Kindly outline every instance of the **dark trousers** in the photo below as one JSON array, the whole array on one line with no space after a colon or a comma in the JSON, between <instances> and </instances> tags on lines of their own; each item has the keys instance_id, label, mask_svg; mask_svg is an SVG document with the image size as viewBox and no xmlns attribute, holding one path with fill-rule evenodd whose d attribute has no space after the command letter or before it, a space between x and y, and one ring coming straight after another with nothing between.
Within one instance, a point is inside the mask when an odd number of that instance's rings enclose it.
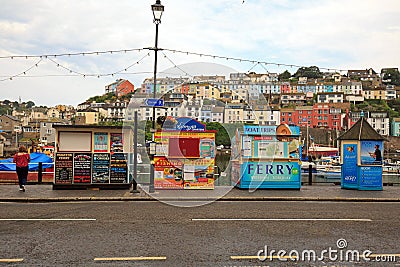
<instances>
[{"instance_id":1,"label":"dark trousers","mask_svg":"<svg viewBox=\"0 0 400 267\"><path fill-rule=\"evenodd\" d=\"M16 167L17 177L18 175L19 186L21 187L27 183L28 170L28 166L26 167Z\"/></svg>"}]
</instances>

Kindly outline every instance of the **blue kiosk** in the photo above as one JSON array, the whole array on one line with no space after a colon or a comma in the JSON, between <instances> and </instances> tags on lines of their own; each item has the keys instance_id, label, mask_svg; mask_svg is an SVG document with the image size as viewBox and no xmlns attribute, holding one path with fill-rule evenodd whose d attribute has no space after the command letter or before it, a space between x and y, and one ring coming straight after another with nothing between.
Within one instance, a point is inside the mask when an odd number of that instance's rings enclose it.
<instances>
[{"instance_id":1,"label":"blue kiosk","mask_svg":"<svg viewBox=\"0 0 400 267\"><path fill-rule=\"evenodd\" d=\"M341 188L344 189L369 190L383 190L382 172L383 158L384 138L370 125L364 117L361 117L348 131L338 138L341 142L341 162L342 166L341 171Z\"/></svg>"},{"instance_id":2,"label":"blue kiosk","mask_svg":"<svg viewBox=\"0 0 400 267\"><path fill-rule=\"evenodd\" d=\"M232 170L231 175L233 184L237 187L243 189L300 189L301 185L301 178L300 157L301 153L300 140L300 128L297 126L289 126L285 124L277 126L269 126L247 125L243 126L243 131L237 131L235 136L232 141L232 156L231 160L232 166Z\"/></svg>"}]
</instances>

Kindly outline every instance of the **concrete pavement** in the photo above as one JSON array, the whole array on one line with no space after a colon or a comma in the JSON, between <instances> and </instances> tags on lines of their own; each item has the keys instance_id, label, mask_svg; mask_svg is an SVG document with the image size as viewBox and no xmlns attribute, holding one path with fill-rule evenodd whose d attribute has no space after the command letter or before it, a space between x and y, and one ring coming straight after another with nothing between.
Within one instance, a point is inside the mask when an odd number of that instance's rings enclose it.
<instances>
[{"instance_id":1,"label":"concrete pavement","mask_svg":"<svg viewBox=\"0 0 400 267\"><path fill-rule=\"evenodd\" d=\"M59 202L82 201L190 201L211 201L215 200L222 201L334 201L377 202L400 202L400 185L384 186L383 191L362 191L341 189L340 185L329 184L307 185L303 185L300 190L267 189L259 190L244 190L223 186L216 186L214 190L156 190L156 192L151 194L147 193L147 187L139 185L139 193L131 193L131 190L101 190L93 189L71 190L53 190L52 185L46 184L26 185L26 192L20 192L17 185L0 185L0 202Z\"/></svg>"}]
</instances>

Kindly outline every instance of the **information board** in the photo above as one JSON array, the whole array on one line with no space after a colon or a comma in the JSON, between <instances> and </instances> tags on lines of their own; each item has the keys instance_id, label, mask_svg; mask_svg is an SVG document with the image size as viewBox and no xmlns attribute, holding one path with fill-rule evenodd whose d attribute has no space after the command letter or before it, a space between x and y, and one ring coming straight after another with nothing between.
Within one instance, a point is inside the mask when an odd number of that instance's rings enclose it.
<instances>
[{"instance_id":1,"label":"information board","mask_svg":"<svg viewBox=\"0 0 400 267\"><path fill-rule=\"evenodd\" d=\"M109 183L110 179L110 154L108 153L94 153L93 155L92 168L92 183Z\"/></svg>"},{"instance_id":2,"label":"information board","mask_svg":"<svg viewBox=\"0 0 400 267\"><path fill-rule=\"evenodd\" d=\"M55 183L58 184L70 184L72 183L73 173L73 153L56 153L55 158Z\"/></svg>"},{"instance_id":3,"label":"information board","mask_svg":"<svg viewBox=\"0 0 400 267\"><path fill-rule=\"evenodd\" d=\"M359 180L360 178L359 185L360 190L364 188L380 190L382 189L382 167L380 166L361 166L360 169Z\"/></svg>"},{"instance_id":4,"label":"information board","mask_svg":"<svg viewBox=\"0 0 400 267\"><path fill-rule=\"evenodd\" d=\"M74 155L73 168L73 182L76 183L90 183L91 181L91 177L92 157L92 153L75 153Z\"/></svg>"},{"instance_id":5,"label":"information board","mask_svg":"<svg viewBox=\"0 0 400 267\"><path fill-rule=\"evenodd\" d=\"M114 153L111 155L110 172L110 183L127 183L128 173L127 158L127 154L125 153Z\"/></svg>"}]
</instances>

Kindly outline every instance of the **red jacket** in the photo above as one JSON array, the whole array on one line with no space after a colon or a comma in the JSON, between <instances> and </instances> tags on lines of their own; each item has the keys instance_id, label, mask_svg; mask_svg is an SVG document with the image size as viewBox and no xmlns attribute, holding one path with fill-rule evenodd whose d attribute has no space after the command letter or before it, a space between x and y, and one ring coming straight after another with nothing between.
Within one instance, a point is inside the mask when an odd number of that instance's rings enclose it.
<instances>
[{"instance_id":1,"label":"red jacket","mask_svg":"<svg viewBox=\"0 0 400 267\"><path fill-rule=\"evenodd\" d=\"M27 167L29 162L30 162L30 155L28 153L24 153L18 152L20 153L16 153L14 156L13 162L16 163L16 167Z\"/></svg>"}]
</instances>

